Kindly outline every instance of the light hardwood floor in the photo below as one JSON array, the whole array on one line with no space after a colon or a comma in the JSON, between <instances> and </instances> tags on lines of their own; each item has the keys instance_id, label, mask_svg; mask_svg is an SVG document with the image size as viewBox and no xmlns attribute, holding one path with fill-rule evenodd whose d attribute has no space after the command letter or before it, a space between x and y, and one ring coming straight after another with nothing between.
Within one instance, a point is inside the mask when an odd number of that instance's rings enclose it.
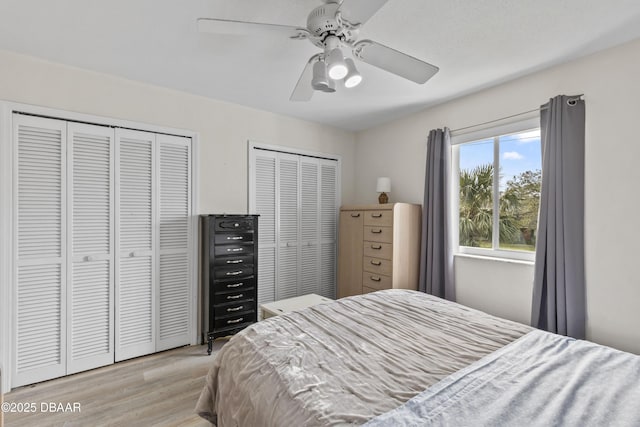
<instances>
[{"instance_id":1,"label":"light hardwood floor","mask_svg":"<svg viewBox=\"0 0 640 427\"><path fill-rule=\"evenodd\" d=\"M185 347L127 361L94 370L15 389L4 396L4 402L35 403L38 410L34 413L5 413L4 423L6 427L54 426L210 426L210 424L196 415L194 409L200 393L204 385L204 379L215 353L227 341L222 340L214 342L214 353L207 357L206 346L195 346ZM42 403L49 402L67 404L80 403L80 412L56 413L40 411Z\"/></svg>"}]
</instances>

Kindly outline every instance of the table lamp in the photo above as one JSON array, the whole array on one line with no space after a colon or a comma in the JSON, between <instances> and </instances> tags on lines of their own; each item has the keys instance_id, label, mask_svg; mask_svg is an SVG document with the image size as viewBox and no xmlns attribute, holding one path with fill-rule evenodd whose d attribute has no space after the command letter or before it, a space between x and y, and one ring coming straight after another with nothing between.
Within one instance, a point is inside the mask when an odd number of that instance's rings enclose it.
<instances>
[{"instance_id":1,"label":"table lamp","mask_svg":"<svg viewBox=\"0 0 640 427\"><path fill-rule=\"evenodd\" d=\"M391 186L390 177L378 177L377 182L376 191L380 193L378 200L380 204L384 204L388 203L388 197L386 193L390 193Z\"/></svg>"}]
</instances>

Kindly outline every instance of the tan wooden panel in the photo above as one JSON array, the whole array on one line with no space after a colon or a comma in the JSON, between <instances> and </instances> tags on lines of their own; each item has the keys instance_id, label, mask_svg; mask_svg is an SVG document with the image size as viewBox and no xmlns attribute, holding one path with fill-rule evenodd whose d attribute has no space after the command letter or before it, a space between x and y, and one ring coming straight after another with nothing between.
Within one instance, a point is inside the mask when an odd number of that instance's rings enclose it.
<instances>
[{"instance_id":1,"label":"tan wooden panel","mask_svg":"<svg viewBox=\"0 0 640 427\"><path fill-rule=\"evenodd\" d=\"M364 257L364 263L363 267L364 271L377 274L390 275L392 274L392 261L378 258Z\"/></svg>"},{"instance_id":2,"label":"tan wooden panel","mask_svg":"<svg viewBox=\"0 0 640 427\"><path fill-rule=\"evenodd\" d=\"M394 242L393 241L393 227L375 226L364 226L364 240L367 241L390 243Z\"/></svg>"},{"instance_id":3,"label":"tan wooden panel","mask_svg":"<svg viewBox=\"0 0 640 427\"><path fill-rule=\"evenodd\" d=\"M365 226L387 226L391 227L393 224L393 210L377 210L373 211L364 211L364 222Z\"/></svg>"},{"instance_id":4,"label":"tan wooden panel","mask_svg":"<svg viewBox=\"0 0 640 427\"><path fill-rule=\"evenodd\" d=\"M365 242L364 247L364 256L386 259L391 260L393 255L393 245L389 243L373 242Z\"/></svg>"},{"instance_id":5,"label":"tan wooden panel","mask_svg":"<svg viewBox=\"0 0 640 427\"><path fill-rule=\"evenodd\" d=\"M363 211L349 211L341 210L339 220L339 229L337 291L338 298L361 294L362 290L363 236Z\"/></svg>"},{"instance_id":6,"label":"tan wooden panel","mask_svg":"<svg viewBox=\"0 0 640 427\"><path fill-rule=\"evenodd\" d=\"M386 275L364 272L363 277L363 287L374 288L378 290L388 289L392 288L392 278Z\"/></svg>"}]
</instances>

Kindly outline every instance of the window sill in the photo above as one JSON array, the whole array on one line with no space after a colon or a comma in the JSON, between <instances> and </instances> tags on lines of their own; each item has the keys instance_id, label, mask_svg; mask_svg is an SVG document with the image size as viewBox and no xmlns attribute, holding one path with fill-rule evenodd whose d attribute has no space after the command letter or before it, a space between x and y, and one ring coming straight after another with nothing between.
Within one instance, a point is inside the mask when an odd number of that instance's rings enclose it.
<instances>
[{"instance_id":1,"label":"window sill","mask_svg":"<svg viewBox=\"0 0 640 427\"><path fill-rule=\"evenodd\" d=\"M534 266L536 262L532 261L508 258L493 256L488 256L472 254L464 253L455 253L453 257L458 257L476 259L497 262L510 263L530 266Z\"/></svg>"}]
</instances>

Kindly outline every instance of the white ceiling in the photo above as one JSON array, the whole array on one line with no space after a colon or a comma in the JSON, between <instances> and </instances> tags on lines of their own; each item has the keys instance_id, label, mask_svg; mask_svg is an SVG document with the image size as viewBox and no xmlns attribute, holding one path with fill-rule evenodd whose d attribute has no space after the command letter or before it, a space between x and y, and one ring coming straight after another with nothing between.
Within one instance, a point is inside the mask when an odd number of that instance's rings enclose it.
<instances>
[{"instance_id":1,"label":"white ceiling","mask_svg":"<svg viewBox=\"0 0 640 427\"><path fill-rule=\"evenodd\" d=\"M307 60L317 49L306 40L236 37L196 33L196 20L199 16L305 26L307 15L321 0L123 0L94 1L80 0L1 0L0 5L0 48L43 58L51 61L116 75L139 81L353 130L359 130L418 111L428 106L469 93L581 56L640 37L640 0L389 0L361 31L361 38L369 38L439 66L441 71L424 85L419 85L360 62L358 66L364 79L360 86L332 94L318 93L308 103L290 102L289 97Z\"/></svg>"}]
</instances>

